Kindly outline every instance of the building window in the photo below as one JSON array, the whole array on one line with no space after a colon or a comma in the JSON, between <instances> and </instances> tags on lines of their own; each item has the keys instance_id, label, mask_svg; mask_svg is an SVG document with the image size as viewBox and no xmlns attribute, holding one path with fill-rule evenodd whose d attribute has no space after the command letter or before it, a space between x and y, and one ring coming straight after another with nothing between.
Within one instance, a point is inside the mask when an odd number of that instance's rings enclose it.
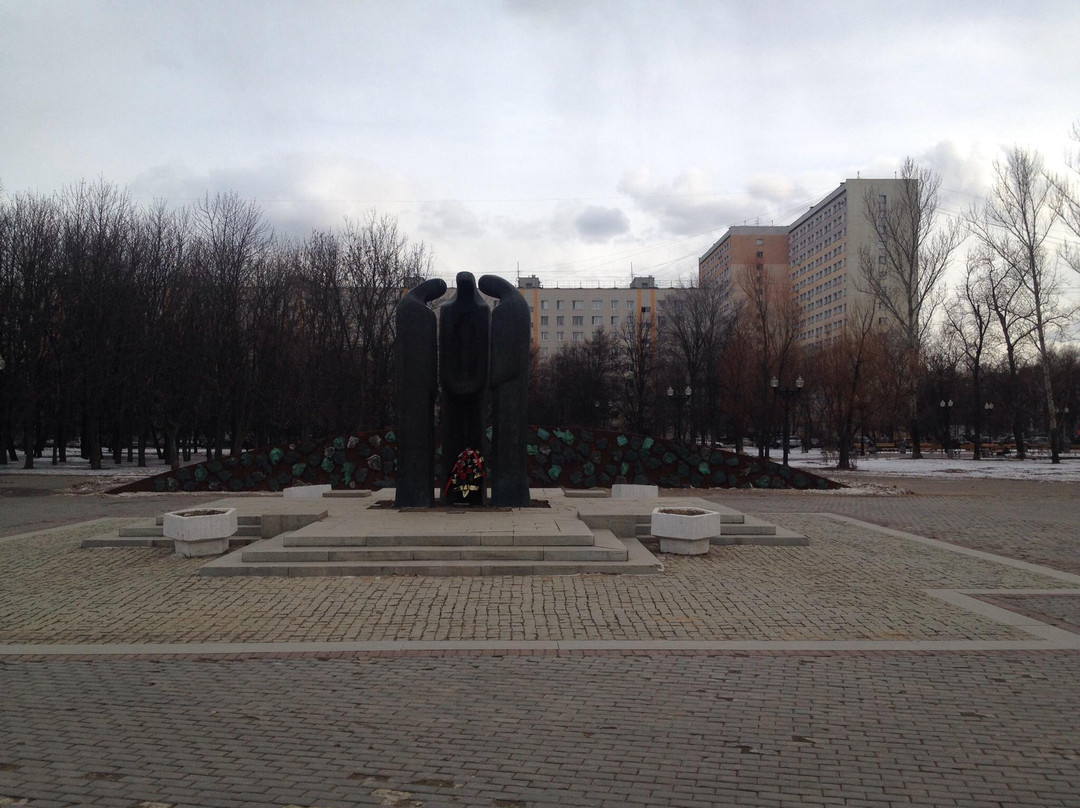
<instances>
[{"instance_id":1,"label":"building window","mask_svg":"<svg viewBox=\"0 0 1080 808\"><path fill-rule=\"evenodd\" d=\"M564 301L560 300L556 300L556 309L561 311L564 307Z\"/></svg>"},{"instance_id":2,"label":"building window","mask_svg":"<svg viewBox=\"0 0 1080 808\"><path fill-rule=\"evenodd\" d=\"M556 325L561 326L565 324L565 315L557 315L556 320Z\"/></svg>"},{"instance_id":3,"label":"building window","mask_svg":"<svg viewBox=\"0 0 1080 808\"><path fill-rule=\"evenodd\" d=\"M572 332L572 342L579 342L583 341L583 332Z\"/></svg>"},{"instance_id":4,"label":"building window","mask_svg":"<svg viewBox=\"0 0 1080 808\"><path fill-rule=\"evenodd\" d=\"M549 306L549 301L545 299L540 301L540 306L541 310L548 310Z\"/></svg>"},{"instance_id":5,"label":"building window","mask_svg":"<svg viewBox=\"0 0 1080 808\"><path fill-rule=\"evenodd\" d=\"M583 300L572 300L572 310L583 310Z\"/></svg>"},{"instance_id":6,"label":"building window","mask_svg":"<svg viewBox=\"0 0 1080 808\"><path fill-rule=\"evenodd\" d=\"M547 315L542 315L540 318L540 325L545 326L549 325L549 316Z\"/></svg>"},{"instance_id":7,"label":"building window","mask_svg":"<svg viewBox=\"0 0 1080 808\"><path fill-rule=\"evenodd\" d=\"M572 316L572 325L578 326L583 325L583 316Z\"/></svg>"},{"instance_id":8,"label":"building window","mask_svg":"<svg viewBox=\"0 0 1080 808\"><path fill-rule=\"evenodd\" d=\"M540 340L543 341L548 341L549 339L550 332L546 331L542 331L541 333L540 331Z\"/></svg>"},{"instance_id":9,"label":"building window","mask_svg":"<svg viewBox=\"0 0 1080 808\"><path fill-rule=\"evenodd\" d=\"M549 353L549 349L546 347L541 347L540 350L541 357L548 357Z\"/></svg>"},{"instance_id":10,"label":"building window","mask_svg":"<svg viewBox=\"0 0 1080 808\"><path fill-rule=\"evenodd\" d=\"M562 342L565 338L564 333L563 331L557 331L556 334L556 341Z\"/></svg>"},{"instance_id":11,"label":"building window","mask_svg":"<svg viewBox=\"0 0 1080 808\"><path fill-rule=\"evenodd\" d=\"M761 258L763 258L763 251L756 251L756 257L760 259Z\"/></svg>"},{"instance_id":12,"label":"building window","mask_svg":"<svg viewBox=\"0 0 1080 808\"><path fill-rule=\"evenodd\" d=\"M611 300L610 302L610 306L611 310L616 310L619 308L618 304L618 300Z\"/></svg>"},{"instance_id":13,"label":"building window","mask_svg":"<svg viewBox=\"0 0 1080 808\"><path fill-rule=\"evenodd\" d=\"M610 325L614 327L618 326L619 319L617 315L614 315L610 317Z\"/></svg>"},{"instance_id":14,"label":"building window","mask_svg":"<svg viewBox=\"0 0 1080 808\"><path fill-rule=\"evenodd\" d=\"M641 309L641 313L643 314L647 314L651 312L651 307L647 306L643 306Z\"/></svg>"},{"instance_id":15,"label":"building window","mask_svg":"<svg viewBox=\"0 0 1080 808\"><path fill-rule=\"evenodd\" d=\"M603 306L603 300L595 299L591 301L591 306L593 310L602 310Z\"/></svg>"},{"instance_id":16,"label":"building window","mask_svg":"<svg viewBox=\"0 0 1080 808\"><path fill-rule=\"evenodd\" d=\"M592 326L601 326L603 320L602 316L592 316Z\"/></svg>"},{"instance_id":17,"label":"building window","mask_svg":"<svg viewBox=\"0 0 1080 808\"><path fill-rule=\"evenodd\" d=\"M762 238L758 238L757 240L756 238L756 246L763 246L763 242L764 243Z\"/></svg>"},{"instance_id":18,"label":"building window","mask_svg":"<svg viewBox=\"0 0 1080 808\"><path fill-rule=\"evenodd\" d=\"M629 311L633 311L634 309L635 304L633 300L627 300L626 303L626 309Z\"/></svg>"}]
</instances>

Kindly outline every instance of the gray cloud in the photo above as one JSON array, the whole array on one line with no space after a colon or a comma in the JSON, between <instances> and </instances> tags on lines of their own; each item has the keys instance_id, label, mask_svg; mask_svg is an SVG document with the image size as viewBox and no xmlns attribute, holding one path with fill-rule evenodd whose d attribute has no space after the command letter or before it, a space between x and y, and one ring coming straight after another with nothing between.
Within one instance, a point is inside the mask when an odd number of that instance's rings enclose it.
<instances>
[{"instance_id":1,"label":"gray cloud","mask_svg":"<svg viewBox=\"0 0 1080 808\"><path fill-rule=\"evenodd\" d=\"M630 228L630 223L626 214L620 208L609 208L594 206L589 206L575 217L574 224L578 233L582 239L588 243L599 243L607 241L614 237L628 232Z\"/></svg>"},{"instance_id":2,"label":"gray cloud","mask_svg":"<svg viewBox=\"0 0 1080 808\"><path fill-rule=\"evenodd\" d=\"M432 238L477 237L484 233L479 217L459 201L422 202L419 209L419 228L422 235Z\"/></svg>"}]
</instances>

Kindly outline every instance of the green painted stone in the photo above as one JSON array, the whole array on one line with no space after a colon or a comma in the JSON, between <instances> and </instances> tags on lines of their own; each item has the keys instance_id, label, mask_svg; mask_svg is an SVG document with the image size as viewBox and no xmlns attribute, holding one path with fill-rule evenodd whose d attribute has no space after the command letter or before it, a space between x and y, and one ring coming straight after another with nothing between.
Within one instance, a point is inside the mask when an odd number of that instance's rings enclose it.
<instances>
[{"instance_id":1,"label":"green painted stone","mask_svg":"<svg viewBox=\"0 0 1080 808\"><path fill-rule=\"evenodd\" d=\"M176 476L178 480L182 482L188 482L191 478L191 472L188 468L184 467L176 471Z\"/></svg>"},{"instance_id":2,"label":"green painted stone","mask_svg":"<svg viewBox=\"0 0 1080 808\"><path fill-rule=\"evenodd\" d=\"M538 448L536 444L526 444L526 451L528 456L536 456L538 453Z\"/></svg>"},{"instance_id":3,"label":"green painted stone","mask_svg":"<svg viewBox=\"0 0 1080 808\"><path fill-rule=\"evenodd\" d=\"M329 473L333 471L334 467L333 460L329 457L327 457L322 460L321 467L324 472Z\"/></svg>"},{"instance_id":4,"label":"green painted stone","mask_svg":"<svg viewBox=\"0 0 1080 808\"><path fill-rule=\"evenodd\" d=\"M641 448L646 451L650 449L654 444L654 439L650 437L647 437L642 440Z\"/></svg>"},{"instance_id":5,"label":"green painted stone","mask_svg":"<svg viewBox=\"0 0 1080 808\"><path fill-rule=\"evenodd\" d=\"M243 452L240 457L240 464L245 467L250 467L254 462L253 458L251 454L247 452Z\"/></svg>"},{"instance_id":6,"label":"green painted stone","mask_svg":"<svg viewBox=\"0 0 1080 808\"><path fill-rule=\"evenodd\" d=\"M374 434L369 437L368 442L372 447L378 447L382 445L382 439L378 434Z\"/></svg>"},{"instance_id":7,"label":"green painted stone","mask_svg":"<svg viewBox=\"0 0 1080 808\"><path fill-rule=\"evenodd\" d=\"M282 449L275 447L269 453L269 457L271 464L275 464L279 462L284 456L284 452Z\"/></svg>"},{"instance_id":8,"label":"green painted stone","mask_svg":"<svg viewBox=\"0 0 1080 808\"><path fill-rule=\"evenodd\" d=\"M547 441L550 437L550 432L543 428L538 428L536 432L537 436L540 441Z\"/></svg>"},{"instance_id":9,"label":"green painted stone","mask_svg":"<svg viewBox=\"0 0 1080 808\"><path fill-rule=\"evenodd\" d=\"M489 442L492 440L493 430L491 426L488 426L485 432L485 437Z\"/></svg>"},{"instance_id":10,"label":"green painted stone","mask_svg":"<svg viewBox=\"0 0 1080 808\"><path fill-rule=\"evenodd\" d=\"M552 465L548 470L548 476L553 480L557 480L560 475L562 470L561 466L557 465Z\"/></svg>"},{"instance_id":11,"label":"green painted stone","mask_svg":"<svg viewBox=\"0 0 1080 808\"><path fill-rule=\"evenodd\" d=\"M665 452L662 459L664 464L670 464L675 462L676 458L675 454L671 452Z\"/></svg>"},{"instance_id":12,"label":"green painted stone","mask_svg":"<svg viewBox=\"0 0 1080 808\"><path fill-rule=\"evenodd\" d=\"M334 439L332 443L333 447L338 450L345 450L345 440L339 436Z\"/></svg>"},{"instance_id":13,"label":"green painted stone","mask_svg":"<svg viewBox=\"0 0 1080 808\"><path fill-rule=\"evenodd\" d=\"M754 479L753 483L754 487L761 488L768 488L771 481L769 475L761 475Z\"/></svg>"},{"instance_id":14,"label":"green painted stone","mask_svg":"<svg viewBox=\"0 0 1080 808\"><path fill-rule=\"evenodd\" d=\"M582 469L585 475L590 476L594 474L595 470L595 466L593 462L588 462L583 465Z\"/></svg>"},{"instance_id":15,"label":"green painted stone","mask_svg":"<svg viewBox=\"0 0 1080 808\"><path fill-rule=\"evenodd\" d=\"M620 466L620 474L624 476L627 474L630 468L630 464L627 462L623 462Z\"/></svg>"},{"instance_id":16,"label":"green painted stone","mask_svg":"<svg viewBox=\"0 0 1080 808\"><path fill-rule=\"evenodd\" d=\"M727 457L725 461L728 466L735 467L739 466L739 460L738 456L733 454L733 455Z\"/></svg>"},{"instance_id":17,"label":"green painted stone","mask_svg":"<svg viewBox=\"0 0 1080 808\"><path fill-rule=\"evenodd\" d=\"M700 474L704 475L708 475L710 472L710 468L708 463L703 461L699 464L697 468Z\"/></svg>"},{"instance_id":18,"label":"green painted stone","mask_svg":"<svg viewBox=\"0 0 1080 808\"><path fill-rule=\"evenodd\" d=\"M574 435L568 430L564 430L561 434L557 432L556 434L566 445L571 446L574 444L575 440Z\"/></svg>"},{"instance_id":19,"label":"green painted stone","mask_svg":"<svg viewBox=\"0 0 1080 808\"><path fill-rule=\"evenodd\" d=\"M304 473L307 468L307 464L303 462L294 463L291 470L293 477L301 477Z\"/></svg>"},{"instance_id":20,"label":"green painted stone","mask_svg":"<svg viewBox=\"0 0 1080 808\"><path fill-rule=\"evenodd\" d=\"M620 435L616 437L616 442L618 446L623 447L627 446L629 442L628 438L624 435Z\"/></svg>"},{"instance_id":21,"label":"green painted stone","mask_svg":"<svg viewBox=\"0 0 1080 808\"><path fill-rule=\"evenodd\" d=\"M388 443L396 443L396 433L392 430L388 430L385 435L385 441Z\"/></svg>"},{"instance_id":22,"label":"green painted stone","mask_svg":"<svg viewBox=\"0 0 1080 808\"><path fill-rule=\"evenodd\" d=\"M194 471L194 477L196 481L201 482L205 481L208 475L206 469L201 465L197 465Z\"/></svg>"}]
</instances>

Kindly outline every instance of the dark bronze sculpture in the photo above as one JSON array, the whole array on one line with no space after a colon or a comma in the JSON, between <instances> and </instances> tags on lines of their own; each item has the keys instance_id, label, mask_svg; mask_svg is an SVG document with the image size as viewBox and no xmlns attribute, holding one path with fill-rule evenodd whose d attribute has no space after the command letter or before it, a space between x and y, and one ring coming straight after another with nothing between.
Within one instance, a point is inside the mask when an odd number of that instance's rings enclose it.
<instances>
[{"instance_id":1,"label":"dark bronze sculpture","mask_svg":"<svg viewBox=\"0 0 1080 808\"><path fill-rule=\"evenodd\" d=\"M439 365L441 390L442 474L445 481L461 452L468 447L480 451L485 430L487 396L489 329L490 308L477 290L474 275L469 272L458 272L457 277L457 292L454 300L441 306L439 313ZM461 500L461 495L451 488L441 496L445 505ZM485 492L482 485L479 492L479 504L484 504Z\"/></svg>"},{"instance_id":2,"label":"dark bronze sculpture","mask_svg":"<svg viewBox=\"0 0 1080 808\"><path fill-rule=\"evenodd\" d=\"M493 314L478 289L472 272L458 272L456 298L440 306L436 339L435 315L426 305L446 292L445 282L429 279L406 294L397 306L396 381L398 424L398 476L396 500L397 507L430 507L433 503L435 433L433 415L436 392L441 389L442 466L439 483L442 503L451 504L464 501L484 505L486 491L470 491L471 486L447 485L456 461L467 448L481 453L487 420L488 389L493 393L493 422L490 458L473 466L490 472L493 505L504 507L526 507L531 503L526 468L526 406L530 340L530 317L527 303L515 286L494 275L481 277L480 290L498 301Z\"/></svg>"},{"instance_id":3,"label":"dark bronze sculpture","mask_svg":"<svg viewBox=\"0 0 1080 808\"><path fill-rule=\"evenodd\" d=\"M485 294L499 301L491 316L491 353L488 383L493 397L492 417L493 425L491 456L491 497L493 505L501 507L526 507L531 503L526 466L527 391L530 350L530 319L528 305L517 288L498 276L484 274L479 281L479 288Z\"/></svg>"},{"instance_id":4,"label":"dark bronze sculpture","mask_svg":"<svg viewBox=\"0 0 1080 808\"><path fill-rule=\"evenodd\" d=\"M397 406L398 471L395 503L400 507L431 507L434 503L433 489L435 432L434 427L434 405L438 389L437 364L437 315L426 305L446 292L446 283L439 279L429 279L406 294L397 306L395 314L396 331L395 386Z\"/></svg>"}]
</instances>

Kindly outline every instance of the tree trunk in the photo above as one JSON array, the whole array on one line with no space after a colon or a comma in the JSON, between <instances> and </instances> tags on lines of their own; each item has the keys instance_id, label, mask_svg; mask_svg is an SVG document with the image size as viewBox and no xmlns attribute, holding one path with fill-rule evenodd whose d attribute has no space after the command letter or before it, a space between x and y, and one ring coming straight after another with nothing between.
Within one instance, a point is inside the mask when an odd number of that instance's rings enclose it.
<instances>
[{"instance_id":1,"label":"tree trunk","mask_svg":"<svg viewBox=\"0 0 1080 808\"><path fill-rule=\"evenodd\" d=\"M23 428L23 440L24 460L23 469L34 469L34 450L35 432L33 419L29 417L24 419Z\"/></svg>"}]
</instances>

